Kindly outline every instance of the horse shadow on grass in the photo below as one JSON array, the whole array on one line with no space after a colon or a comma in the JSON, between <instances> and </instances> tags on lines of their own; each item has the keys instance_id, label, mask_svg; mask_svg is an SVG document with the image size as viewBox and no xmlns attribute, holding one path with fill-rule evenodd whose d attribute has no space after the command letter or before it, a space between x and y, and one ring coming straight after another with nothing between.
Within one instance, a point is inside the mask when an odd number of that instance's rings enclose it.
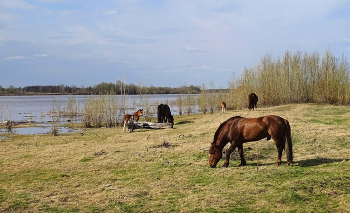
<instances>
[{"instance_id":1,"label":"horse shadow on grass","mask_svg":"<svg viewBox=\"0 0 350 213\"><path fill-rule=\"evenodd\" d=\"M304 167L310 167L317 166L325 164L337 163L342 162L349 161L349 159L336 159L322 158L316 157L315 159L311 159L301 160L294 163L300 164L297 166Z\"/></svg>"},{"instance_id":2,"label":"horse shadow on grass","mask_svg":"<svg viewBox=\"0 0 350 213\"><path fill-rule=\"evenodd\" d=\"M350 159L337 159L321 158L317 158L315 159L310 159L297 161L293 162L293 166L306 167L310 167L317 166L325 164L338 163L348 161L350 161ZM268 163L247 162L246 166L253 166L257 167L262 166L268 166L275 165L275 163L274 162ZM231 166L229 167L240 167L238 164L240 163L240 160L237 160L239 163L235 163L235 161L231 159ZM287 162L282 162L282 166L285 165L287 165Z\"/></svg>"}]
</instances>

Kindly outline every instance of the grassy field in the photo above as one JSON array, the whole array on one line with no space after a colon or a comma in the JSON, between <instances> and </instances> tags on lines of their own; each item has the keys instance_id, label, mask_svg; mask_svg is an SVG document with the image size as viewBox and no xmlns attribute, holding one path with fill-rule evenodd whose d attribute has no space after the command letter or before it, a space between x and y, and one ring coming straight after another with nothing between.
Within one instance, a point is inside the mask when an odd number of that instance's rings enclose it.
<instances>
[{"instance_id":1,"label":"grassy field","mask_svg":"<svg viewBox=\"0 0 350 213\"><path fill-rule=\"evenodd\" d=\"M260 108L256 111L243 110L220 113L176 116L174 129L154 130L136 130L132 133L123 132L121 128L84 129L83 133L59 134L59 136L45 135L4 135L11 138L0 141L0 212L350 212L350 108L346 106L339 106L304 104L298 104L264 108ZM208 166L208 150L213 139L214 134L220 123L233 116L256 117L270 114L278 115L289 120L292 132L294 159L294 166L288 167L284 152L282 166L278 167L274 165L277 156L277 152L273 142L265 140L244 144L247 167L238 167L240 162L237 153L232 154L229 168L223 168L223 159L214 170Z\"/></svg>"}]
</instances>

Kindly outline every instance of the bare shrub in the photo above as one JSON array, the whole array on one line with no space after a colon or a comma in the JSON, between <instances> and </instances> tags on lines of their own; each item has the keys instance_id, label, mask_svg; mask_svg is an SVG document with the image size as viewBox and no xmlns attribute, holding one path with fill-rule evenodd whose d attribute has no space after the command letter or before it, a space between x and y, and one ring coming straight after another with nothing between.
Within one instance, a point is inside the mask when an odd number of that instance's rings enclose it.
<instances>
[{"instance_id":1,"label":"bare shrub","mask_svg":"<svg viewBox=\"0 0 350 213\"><path fill-rule=\"evenodd\" d=\"M58 136L59 133L58 128L56 125L53 125L51 128L51 135L56 136Z\"/></svg>"}]
</instances>

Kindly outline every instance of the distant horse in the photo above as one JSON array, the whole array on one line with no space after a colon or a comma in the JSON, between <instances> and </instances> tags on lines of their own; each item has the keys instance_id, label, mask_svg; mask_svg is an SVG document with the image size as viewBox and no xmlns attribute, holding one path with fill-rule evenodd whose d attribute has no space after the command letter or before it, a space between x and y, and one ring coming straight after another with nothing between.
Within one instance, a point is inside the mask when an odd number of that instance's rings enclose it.
<instances>
[{"instance_id":1,"label":"distant horse","mask_svg":"<svg viewBox=\"0 0 350 213\"><path fill-rule=\"evenodd\" d=\"M169 106L166 104L160 104L159 106L158 104L157 111L158 123L165 123L170 122L168 123L174 124L173 115L172 117L171 112Z\"/></svg>"},{"instance_id":2,"label":"distant horse","mask_svg":"<svg viewBox=\"0 0 350 213\"><path fill-rule=\"evenodd\" d=\"M293 157L291 132L288 120L282 118L274 115L270 115L257 118L244 118L239 116L233 117L221 124L214 135L214 139L209 150L210 157L209 162L210 167L215 168L222 157L222 150L229 141L231 144L226 154L225 159L224 167L228 167L230 156L237 146L241 161L240 166L245 166L246 164L243 151L243 143L261 140L261 139L266 138L268 140L273 139L278 151L276 165L279 166L282 162L281 160L283 148L286 152L288 165L292 165Z\"/></svg>"},{"instance_id":3,"label":"distant horse","mask_svg":"<svg viewBox=\"0 0 350 213\"><path fill-rule=\"evenodd\" d=\"M221 102L221 112L225 112L226 110L226 103L225 102Z\"/></svg>"},{"instance_id":4,"label":"distant horse","mask_svg":"<svg viewBox=\"0 0 350 213\"><path fill-rule=\"evenodd\" d=\"M144 115L143 114L143 109L139 109L139 110L135 112L135 113L131 115L132 114L127 114L123 116L123 121L124 125L123 127L123 131L125 131L126 124L130 121L132 120L134 121L138 121L140 116Z\"/></svg>"},{"instance_id":5,"label":"distant horse","mask_svg":"<svg viewBox=\"0 0 350 213\"><path fill-rule=\"evenodd\" d=\"M249 110L254 110L254 108L257 109L258 96L254 93L252 93L248 95L248 103L249 107L248 105Z\"/></svg>"}]
</instances>

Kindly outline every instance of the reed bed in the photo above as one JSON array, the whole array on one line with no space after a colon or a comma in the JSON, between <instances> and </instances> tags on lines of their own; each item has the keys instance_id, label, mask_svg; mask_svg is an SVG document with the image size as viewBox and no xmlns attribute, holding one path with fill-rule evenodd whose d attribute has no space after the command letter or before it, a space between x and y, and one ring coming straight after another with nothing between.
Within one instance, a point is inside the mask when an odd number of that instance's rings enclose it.
<instances>
[{"instance_id":1,"label":"reed bed","mask_svg":"<svg viewBox=\"0 0 350 213\"><path fill-rule=\"evenodd\" d=\"M258 95L259 99L258 104L262 106L274 106L282 104L295 103L317 103L341 105L350 105L350 91L349 66L346 57L337 58L332 54L330 50L326 50L322 56L317 51L311 54L304 52L298 51L294 53L290 51L286 51L283 57L274 59L270 54L265 55L255 67L249 68L244 68L243 74L239 78L235 78L234 72L229 87L229 92L233 102L229 107L235 109L240 109L245 108L247 102L246 98L249 93L254 92Z\"/></svg>"}]
</instances>

